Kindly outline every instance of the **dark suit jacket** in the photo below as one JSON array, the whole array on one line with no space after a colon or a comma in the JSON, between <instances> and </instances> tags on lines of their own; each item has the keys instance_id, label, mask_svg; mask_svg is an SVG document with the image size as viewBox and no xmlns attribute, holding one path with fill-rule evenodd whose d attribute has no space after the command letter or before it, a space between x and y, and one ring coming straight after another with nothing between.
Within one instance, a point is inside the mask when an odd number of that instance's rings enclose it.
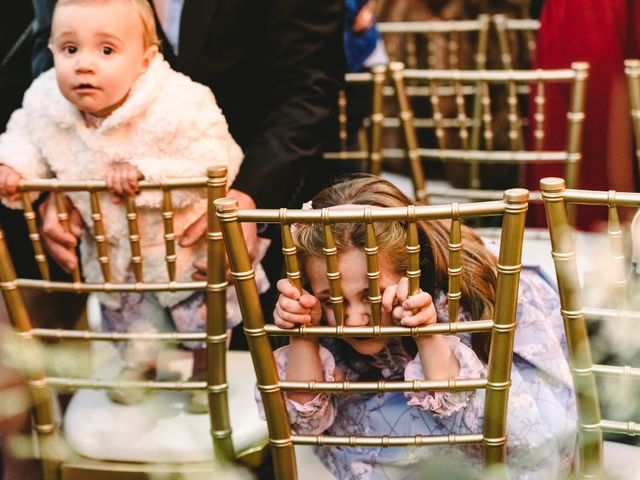
<instances>
[{"instance_id":1,"label":"dark suit jacket","mask_svg":"<svg viewBox=\"0 0 640 480\"><path fill-rule=\"evenodd\" d=\"M301 179L319 180L322 176L321 154L325 137L335 116L338 91L343 82L345 66L342 40L343 20L343 0L185 0L181 22L178 57L174 55L168 42L164 40L164 54L175 69L210 87L226 117L232 134L245 153L245 160L233 186L251 195L259 207L278 207L300 201ZM33 0L40 11L50 11L54 0ZM41 22L44 31L39 36L42 41L48 36L48 18ZM307 195L314 190L312 185L307 187Z\"/></svg>"}]
</instances>

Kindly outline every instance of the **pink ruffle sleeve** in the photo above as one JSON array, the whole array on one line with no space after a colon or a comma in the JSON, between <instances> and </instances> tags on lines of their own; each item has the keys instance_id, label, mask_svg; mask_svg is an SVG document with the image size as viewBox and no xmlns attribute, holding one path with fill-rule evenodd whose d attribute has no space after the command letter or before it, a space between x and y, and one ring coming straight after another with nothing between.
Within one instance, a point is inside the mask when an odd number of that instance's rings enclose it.
<instances>
[{"instance_id":1,"label":"pink ruffle sleeve","mask_svg":"<svg viewBox=\"0 0 640 480\"><path fill-rule=\"evenodd\" d=\"M311 400L303 404L289 399L285 393L285 400L293 431L300 434L317 434L321 433L331 426L335 419L335 408L328 393L320 393ZM319 346L319 352L324 372L324 381L334 381L335 361L331 353L325 347ZM284 378L288 361L289 346L284 346L274 351L275 358L279 376L282 380ZM255 395L260 417L265 420L263 403L258 390L256 389Z\"/></svg>"},{"instance_id":2,"label":"pink ruffle sleeve","mask_svg":"<svg viewBox=\"0 0 640 480\"><path fill-rule=\"evenodd\" d=\"M445 417L449 416L465 407L474 391L445 392L441 391L423 391L421 392L406 392L407 404L432 412L436 416ZM457 379L470 379L483 377L486 369L473 350L462 343L457 336L443 336L459 363L460 369ZM419 354L405 368L405 380L409 381L425 379Z\"/></svg>"}]
</instances>

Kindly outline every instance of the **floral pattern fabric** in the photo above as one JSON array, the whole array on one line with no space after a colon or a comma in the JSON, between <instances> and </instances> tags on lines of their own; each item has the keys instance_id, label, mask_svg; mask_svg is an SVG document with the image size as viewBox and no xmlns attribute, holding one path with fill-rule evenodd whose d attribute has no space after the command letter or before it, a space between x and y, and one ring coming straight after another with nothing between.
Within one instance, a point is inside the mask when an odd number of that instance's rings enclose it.
<instances>
[{"instance_id":1,"label":"floral pattern fabric","mask_svg":"<svg viewBox=\"0 0 640 480\"><path fill-rule=\"evenodd\" d=\"M525 267L521 273L507 424L509 479L550 479L566 477L572 465L577 433L577 414L557 291L537 267ZM439 392L368 394L320 394L304 405L286 399L294 432L306 434L325 432L330 435L437 435L478 433L482 431L485 392ZM350 480L417 479L424 478L424 471L442 471L442 478L480 478L482 470L482 454L480 446L430 446L421 448L409 447L317 447L316 452L336 478ZM375 357L360 357L355 362L336 347L336 342L328 341L320 351L327 381L333 380L335 370L340 368L346 380L364 379L375 369L385 379L424 379L419 357L411 360L399 342L392 342ZM470 334L462 334L455 337L445 337L461 366L459 378L477 378L485 374L485 367L470 348ZM439 322L448 322L447 298L440 290L433 296ZM283 347L274 353L282 379L286 367L288 347ZM461 312L457 321L472 321L468 312ZM262 411L259 394L256 398Z\"/></svg>"}]
</instances>

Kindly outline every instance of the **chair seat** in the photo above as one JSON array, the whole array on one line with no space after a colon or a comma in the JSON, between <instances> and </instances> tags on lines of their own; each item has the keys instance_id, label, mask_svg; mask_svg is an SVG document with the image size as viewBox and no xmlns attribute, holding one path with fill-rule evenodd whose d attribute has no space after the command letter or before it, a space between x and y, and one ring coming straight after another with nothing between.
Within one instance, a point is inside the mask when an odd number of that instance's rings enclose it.
<instances>
[{"instance_id":1,"label":"chair seat","mask_svg":"<svg viewBox=\"0 0 640 480\"><path fill-rule=\"evenodd\" d=\"M608 478L613 478L621 480L640 480L640 447L633 445L610 441L605 441L603 444L604 470Z\"/></svg>"},{"instance_id":2,"label":"chair seat","mask_svg":"<svg viewBox=\"0 0 640 480\"><path fill-rule=\"evenodd\" d=\"M107 396L106 391L80 390L72 398L64 415L64 433L67 441L73 450L83 456L99 460L134 462L160 462L164 463L205 462L214 460L209 420L206 414L191 414L186 411L190 393L184 392L163 391L152 394L141 404L126 406L113 403ZM233 427L232 439L237 452L266 443L268 436L266 422L260 420L254 396L255 380L249 352L229 350L227 364L228 372L230 420ZM113 357L96 372L95 378L115 378L122 364L118 357Z\"/></svg>"},{"instance_id":3,"label":"chair seat","mask_svg":"<svg viewBox=\"0 0 640 480\"><path fill-rule=\"evenodd\" d=\"M298 477L303 480L305 479L322 480L334 480L335 478L314 452L314 447L303 445L295 445L295 451L298 473Z\"/></svg>"}]
</instances>

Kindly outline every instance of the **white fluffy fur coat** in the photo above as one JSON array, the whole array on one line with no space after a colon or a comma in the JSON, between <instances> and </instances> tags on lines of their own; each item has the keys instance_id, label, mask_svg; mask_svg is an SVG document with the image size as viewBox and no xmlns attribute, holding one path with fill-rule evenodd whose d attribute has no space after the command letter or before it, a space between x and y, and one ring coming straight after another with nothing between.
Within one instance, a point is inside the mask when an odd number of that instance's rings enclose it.
<instances>
[{"instance_id":1,"label":"white fluffy fur coat","mask_svg":"<svg viewBox=\"0 0 640 480\"><path fill-rule=\"evenodd\" d=\"M22 108L14 112L4 134L0 136L0 161L16 169L27 179L55 177L66 180L104 180L107 169L113 162L126 161L136 166L147 180L154 181L165 178L205 176L207 167L214 165L227 165L229 182L235 178L244 154L230 135L226 121L210 89L171 69L159 53L134 84L126 102L109 116L96 128L86 128L81 112L63 97L57 86L54 69L47 71L35 80L25 94ZM157 192L143 192L136 198L139 214L145 281L167 281L164 254L163 226L160 212L161 194ZM101 197L101 205L110 251L113 281L122 281L127 277L131 257L124 206L113 204L108 194ZM192 190L173 194L175 230L178 240L185 228L206 212L206 192ZM203 241L189 249L177 247L177 280L188 281L193 271L192 262L197 257L206 255ZM84 277L87 282L101 282L102 278L93 241L81 241L81 253ZM84 237L91 235L92 222L88 195L76 193L70 195L88 227ZM190 292L162 293L158 297L163 306L170 306L185 298ZM103 296L102 301L113 307L118 307L117 296Z\"/></svg>"}]
</instances>

